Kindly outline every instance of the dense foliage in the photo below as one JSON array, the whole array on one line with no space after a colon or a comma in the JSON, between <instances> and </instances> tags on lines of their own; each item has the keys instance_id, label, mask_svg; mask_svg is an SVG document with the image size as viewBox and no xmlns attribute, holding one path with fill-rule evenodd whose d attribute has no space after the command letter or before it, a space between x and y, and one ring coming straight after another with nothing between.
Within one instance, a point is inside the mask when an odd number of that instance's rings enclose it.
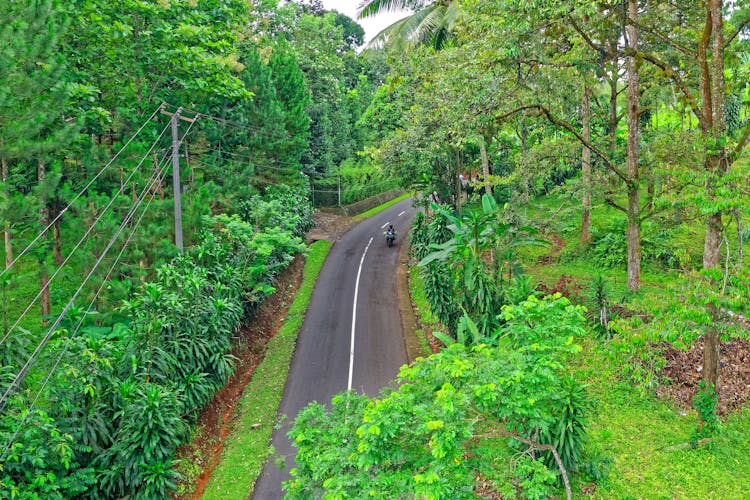
<instances>
[{"instance_id":1,"label":"dense foliage","mask_svg":"<svg viewBox=\"0 0 750 500\"><path fill-rule=\"evenodd\" d=\"M344 498L356 493L379 498L400 498L412 495L427 498L475 498L479 488L489 487L509 497L546 498L554 492L562 470L572 471L580 462L585 435L587 399L579 384L566 375L565 359L580 350L573 339L583 333L581 310L563 298L553 297L542 300L533 299L502 309L507 324L497 332L498 345L478 344L470 348L457 344L401 370L398 387L384 390L378 399L344 392L333 399L331 408L314 402L299 414L290 435L298 451L297 466L286 486L290 498ZM562 459L563 469L553 460L541 461L546 445L552 445Z\"/></svg>"},{"instance_id":2,"label":"dense foliage","mask_svg":"<svg viewBox=\"0 0 750 500\"><path fill-rule=\"evenodd\" d=\"M316 181L334 177L344 161L366 147L365 129L357 124L384 72L383 59L356 56L363 30L348 17L298 3L191 0L127 2L38 0L0 2L0 219L4 233L0 349L0 496L54 498L164 498L176 484L174 449L188 437L196 415L233 373L232 342L240 323L248 320L273 290L276 275L304 248L301 238L311 226L312 201ZM346 167L346 202L394 188L388 177L364 160ZM178 144L185 253L174 246L170 147ZM171 137L170 116L178 113L176 137Z\"/></svg>"},{"instance_id":3,"label":"dense foliage","mask_svg":"<svg viewBox=\"0 0 750 500\"><path fill-rule=\"evenodd\" d=\"M541 245L547 243L532 236L537 230L527 226L521 227L509 222L490 195L484 194L481 209L456 217L448 208L432 204L434 215L431 220L421 214L417 218L413 235L413 252L419 257L428 298L436 315L455 333L458 326L458 318L464 314L478 323L478 336L488 339L500 324L499 316L502 305L527 298L527 293L518 294L515 289L523 284L515 252L516 248L526 245Z\"/></svg>"},{"instance_id":4,"label":"dense foliage","mask_svg":"<svg viewBox=\"0 0 750 500\"><path fill-rule=\"evenodd\" d=\"M153 280L146 281L138 292L122 305L119 322L90 322L77 333L64 329L56 332L45 364L58 367L43 387L37 408L29 408L33 391L15 396L0 420L0 441L13 443L3 454L4 467L0 475L0 489L21 497L68 498L72 496L162 498L175 488L174 452L188 435L189 425L203 406L233 373L232 341L243 318L273 291L274 277L303 247L300 237L310 227L310 207L302 193L284 187L252 200L264 209L265 220L222 215L207 217L201 242L185 254L159 267Z\"/></svg>"},{"instance_id":5,"label":"dense foliage","mask_svg":"<svg viewBox=\"0 0 750 500\"><path fill-rule=\"evenodd\" d=\"M662 387L663 350L701 348L703 384L691 402L699 422L689 439L693 448L721 433L720 341L747 336L750 298L748 189L750 126L750 1L712 2L443 0L362 1L363 17L403 6L411 14L381 33L364 52L362 28L342 14L325 11L320 1L181 0L106 2L99 0L0 0L0 215L5 266L0 282L0 496L48 498L167 497L176 481L174 450L186 437L197 412L232 373L231 341L238 327L272 291L276 274L303 248L300 238L309 227L312 205L344 205L399 185L419 189L425 212L417 217L412 242L432 311L448 330L438 335L449 348L402 371L401 384L374 400L354 395L339 396L330 408L314 404L302 413L293 433L300 447L299 467L288 487L292 496L345 495L467 497L487 489L505 496L542 497L556 494L558 465L602 478L596 462L586 462L583 445L589 411L588 396L563 363L577 350L567 339L579 336L582 311L557 298L538 299L544 292L561 292L576 304L585 302L593 331L583 363L612 363L614 379L645 396ZM179 111L178 136L186 252L173 244L169 117Z\"/></svg>"}]
</instances>

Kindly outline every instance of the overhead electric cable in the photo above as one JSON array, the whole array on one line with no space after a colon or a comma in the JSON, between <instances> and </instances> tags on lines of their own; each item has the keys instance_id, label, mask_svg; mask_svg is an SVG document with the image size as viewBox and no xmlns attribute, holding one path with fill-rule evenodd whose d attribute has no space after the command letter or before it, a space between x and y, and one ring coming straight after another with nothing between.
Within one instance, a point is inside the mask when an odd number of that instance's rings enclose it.
<instances>
[{"instance_id":1,"label":"overhead electric cable","mask_svg":"<svg viewBox=\"0 0 750 500\"><path fill-rule=\"evenodd\" d=\"M138 201L134 203L123 222L118 229L115 235L111 238L109 243L100 256L94 266L65 307L56 320L55 324L50 328L29 359L0 399L0 411L7 405L6 397L9 391L23 380L30 364L47 342L76 298L95 271L101 263L114 242L128 223L150 189L153 179L162 179L161 173L167 169L157 166L157 168L150 178L139 196ZM191 128L190 126L180 140L184 140ZM165 154L160 162L162 165L166 162L167 154Z\"/></svg>"},{"instance_id":2,"label":"overhead electric cable","mask_svg":"<svg viewBox=\"0 0 750 500\"><path fill-rule=\"evenodd\" d=\"M84 187L57 215L16 257L11 261L7 267L0 272L0 277L6 274L16 264L18 260L26 254L36 243L70 208L112 164L131 143L160 110L160 106L149 117L110 160Z\"/></svg>"},{"instance_id":3,"label":"overhead electric cable","mask_svg":"<svg viewBox=\"0 0 750 500\"><path fill-rule=\"evenodd\" d=\"M50 277L48 281L48 286L59 274L98 223L109 210L118 198L118 194L122 192L122 188L111 199L77 243L64 260ZM27 306L23 312L0 340L0 347L5 342L11 333L20 323L41 296L43 291L41 288L32 301ZM152 151L156 144L170 125L167 125L160 135L155 141L124 182L122 186L127 186L135 174L140 168L145 160Z\"/></svg>"},{"instance_id":4,"label":"overhead electric cable","mask_svg":"<svg viewBox=\"0 0 750 500\"><path fill-rule=\"evenodd\" d=\"M117 265L140 225L155 196L155 192L152 188L161 183L167 170L166 157L161 163L159 176L151 177L155 180L151 184L150 189L151 195L147 203L133 227L127 239L124 243L117 256L114 260L101 284L95 293L86 310L71 333L72 337L81 327L87 315L108 282L112 272ZM70 345L69 342L59 354L54 364L42 383L31 404L26 410L15 430L8 441L2 449L2 453L0 453L0 463L2 463L6 455L29 416L36 407L37 402L43 391L62 360L69 350Z\"/></svg>"},{"instance_id":5,"label":"overhead electric cable","mask_svg":"<svg viewBox=\"0 0 750 500\"><path fill-rule=\"evenodd\" d=\"M165 105L175 109L181 108L183 112L184 110L194 115L194 118L202 117L218 123L231 126L240 129L251 130L256 132L266 130L264 127L256 125L244 124L231 120L207 114L187 108L181 106L177 106L169 103L164 103ZM286 137L290 137L287 131L286 133Z\"/></svg>"},{"instance_id":6,"label":"overhead electric cable","mask_svg":"<svg viewBox=\"0 0 750 500\"><path fill-rule=\"evenodd\" d=\"M143 189L138 202L131 209L115 233L112 237L92 268L86 276L81 284L57 317L24 365L7 388L0 398L0 412L2 412L7 404L7 399L22 382L30 367L38 356L41 351L49 341L53 333L60 325L63 319L73 304L75 300L101 264L114 243L131 220L137 208L146 196L146 194L150 189L150 181ZM151 179L158 178L161 172L155 172Z\"/></svg>"}]
</instances>

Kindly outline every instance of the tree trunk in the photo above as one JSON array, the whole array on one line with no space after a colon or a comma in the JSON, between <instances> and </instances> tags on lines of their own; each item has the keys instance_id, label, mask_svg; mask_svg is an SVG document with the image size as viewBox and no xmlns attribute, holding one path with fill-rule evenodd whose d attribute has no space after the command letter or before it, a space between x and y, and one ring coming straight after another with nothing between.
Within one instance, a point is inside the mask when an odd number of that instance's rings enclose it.
<instances>
[{"instance_id":1,"label":"tree trunk","mask_svg":"<svg viewBox=\"0 0 750 500\"><path fill-rule=\"evenodd\" d=\"M721 213L715 213L708 217L706 229L703 258L703 265L704 269L709 269L718 266L720 262L720 248L723 222Z\"/></svg>"},{"instance_id":2,"label":"tree trunk","mask_svg":"<svg viewBox=\"0 0 750 500\"><path fill-rule=\"evenodd\" d=\"M724 44L723 33L723 0L710 0L705 3L707 17L703 37L697 53L702 70L701 79L701 90L704 120L708 129L704 131L704 137L711 137L713 143L718 143L723 137L726 131L725 114ZM718 210L707 218L704 245L703 264L704 270L720 265L720 249L723 223L722 212ZM706 188L709 199L714 199L715 182L710 177L721 178L727 171L727 154L725 146L721 151L706 154L705 165L709 178ZM709 65L707 51L709 44L711 49L711 60Z\"/></svg>"},{"instance_id":3,"label":"tree trunk","mask_svg":"<svg viewBox=\"0 0 750 500\"><path fill-rule=\"evenodd\" d=\"M5 269L9 269L13 260L13 247L12 240L11 223L8 218L8 214L6 212L4 223L3 221L4 231L5 265ZM10 195L9 189L7 183L9 175L7 159L3 156L0 160L1 166L0 176L3 184L4 193L6 200L9 199Z\"/></svg>"},{"instance_id":4,"label":"tree trunk","mask_svg":"<svg viewBox=\"0 0 750 500\"><path fill-rule=\"evenodd\" d=\"M628 188L628 217L627 240L627 286L628 290L635 292L639 291L640 285L641 257L640 234L639 193L636 184L635 188Z\"/></svg>"},{"instance_id":5,"label":"tree trunk","mask_svg":"<svg viewBox=\"0 0 750 500\"><path fill-rule=\"evenodd\" d=\"M719 387L719 353L720 337L717 329L712 326L704 336L703 374L703 380L707 388L713 387L718 393ZM718 320L718 311L716 305L710 302L707 307L714 323Z\"/></svg>"},{"instance_id":6,"label":"tree trunk","mask_svg":"<svg viewBox=\"0 0 750 500\"><path fill-rule=\"evenodd\" d=\"M61 249L61 242L60 221L58 218L53 225L53 240L54 238L53 247L53 252L55 263L59 266L63 264L63 259Z\"/></svg>"},{"instance_id":7,"label":"tree trunk","mask_svg":"<svg viewBox=\"0 0 750 500\"><path fill-rule=\"evenodd\" d=\"M742 227L741 212L736 208L734 212L736 222L737 230L737 239L738 251L737 249L738 256L737 265L742 267L743 255L743 242Z\"/></svg>"},{"instance_id":8,"label":"tree trunk","mask_svg":"<svg viewBox=\"0 0 750 500\"><path fill-rule=\"evenodd\" d=\"M38 251L38 261L40 284L40 304L42 320L42 325L46 327L47 321L45 317L51 313L51 304L49 286L49 278L46 265L47 247L43 242ZM42 198L39 201L39 219L41 230L44 232L49 223L49 210L46 199ZM45 162L39 158L38 163L38 180L41 192L45 192L42 186L45 178ZM49 236L47 232L43 236L44 242L49 241Z\"/></svg>"},{"instance_id":9,"label":"tree trunk","mask_svg":"<svg viewBox=\"0 0 750 500\"><path fill-rule=\"evenodd\" d=\"M479 143L482 166L482 171L484 179L485 188L485 192L490 195L492 195L492 184L490 180L489 163L487 155L486 146L486 142L484 137L480 137Z\"/></svg>"},{"instance_id":10,"label":"tree trunk","mask_svg":"<svg viewBox=\"0 0 750 500\"><path fill-rule=\"evenodd\" d=\"M638 31L636 25L638 10L637 0L628 0L628 16L630 20L626 27L628 46L632 53L627 58L628 92L628 129L627 152L628 197L627 216L628 220L627 239L627 286L629 290L636 292L640 289L640 268L641 264L640 235L639 170L638 164L639 118L639 70L635 54L638 48Z\"/></svg>"},{"instance_id":11,"label":"tree trunk","mask_svg":"<svg viewBox=\"0 0 750 500\"><path fill-rule=\"evenodd\" d=\"M725 114L723 15L723 2L719 0L710 0L705 3L707 17L703 34L697 52L701 73L701 95L703 102L703 130L704 138L711 138L713 143L718 143L726 131ZM713 323L704 336L703 371L703 379L707 388L712 387L719 393L719 333L715 326L718 319L718 312L715 304L709 302L708 307ZM723 223L721 211L717 211L707 217L703 259L704 270L719 266ZM723 176L728 168L725 146L721 151L707 152L704 165L709 177L706 187L706 192L710 200L714 198L715 183L713 179ZM707 49L711 44L711 65L707 59Z\"/></svg>"},{"instance_id":12,"label":"tree trunk","mask_svg":"<svg viewBox=\"0 0 750 500\"><path fill-rule=\"evenodd\" d=\"M590 232L591 218L590 208L591 204L591 150L584 144L582 154L582 179L583 185L582 208L581 230L580 239L581 243L586 244L590 241L591 236ZM588 88L584 85L584 90L582 104L582 136L587 143L590 143L591 138L590 121L590 100Z\"/></svg>"},{"instance_id":13,"label":"tree trunk","mask_svg":"<svg viewBox=\"0 0 750 500\"><path fill-rule=\"evenodd\" d=\"M613 69L609 79L610 92L609 115L609 140L610 154L614 155L616 148L616 141L618 118L618 107L617 103L618 91L617 85L619 76L616 63L613 63Z\"/></svg>"}]
</instances>

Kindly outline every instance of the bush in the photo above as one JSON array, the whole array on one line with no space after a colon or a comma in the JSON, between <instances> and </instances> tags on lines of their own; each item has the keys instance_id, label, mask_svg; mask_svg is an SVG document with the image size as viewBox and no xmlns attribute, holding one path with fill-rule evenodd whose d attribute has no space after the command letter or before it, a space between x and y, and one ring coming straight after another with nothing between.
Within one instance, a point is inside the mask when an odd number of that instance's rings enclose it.
<instances>
[{"instance_id":1,"label":"bush","mask_svg":"<svg viewBox=\"0 0 750 500\"><path fill-rule=\"evenodd\" d=\"M599 265L610 268L617 267L623 267L627 265L627 248L626 221L620 219L604 230L592 229L592 238L590 248L593 256ZM680 259L674 244L674 236L673 231L661 228L652 223L644 223L641 228L641 254L644 261L653 262L665 268L674 268L680 266Z\"/></svg>"},{"instance_id":2,"label":"bush","mask_svg":"<svg viewBox=\"0 0 750 500\"><path fill-rule=\"evenodd\" d=\"M255 197L244 204L246 221L235 215L204 217L200 243L157 269L154 279L145 283L121 306L122 323L89 325L70 338L63 329L55 333L54 350L45 366L55 363L58 353L64 353L44 395L47 413L13 411L0 418L0 439L17 435L0 475L1 492L10 491L19 498L123 497L142 498L166 498L174 491L179 477L175 470L174 452L188 435L188 428L197 412L232 375L231 341L247 312L253 311L272 291L275 277L304 247L299 236L309 230L311 209L302 191L281 187L268 190L266 197ZM15 408L32 406L25 396L19 394L12 400ZM74 326L78 319L69 317L66 322Z\"/></svg>"},{"instance_id":3,"label":"bush","mask_svg":"<svg viewBox=\"0 0 750 500\"><path fill-rule=\"evenodd\" d=\"M586 440L586 431L587 417L591 409L591 403L585 389L585 385L566 375L562 381L560 388L560 397L558 401L559 407L555 422L548 428L539 433L539 442L549 444L555 447L564 465L569 472L575 471L581 461ZM552 453L546 450L543 454L543 459L548 467L553 468L557 466Z\"/></svg>"}]
</instances>

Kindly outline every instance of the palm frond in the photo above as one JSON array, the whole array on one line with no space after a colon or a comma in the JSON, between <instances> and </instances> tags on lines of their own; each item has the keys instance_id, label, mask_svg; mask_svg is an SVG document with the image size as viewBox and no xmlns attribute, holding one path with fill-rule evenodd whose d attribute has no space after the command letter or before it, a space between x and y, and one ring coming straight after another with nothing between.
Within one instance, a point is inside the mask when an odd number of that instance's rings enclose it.
<instances>
[{"instance_id":1,"label":"palm frond","mask_svg":"<svg viewBox=\"0 0 750 500\"><path fill-rule=\"evenodd\" d=\"M405 0L362 0L357 8L357 19L363 19L369 17L388 12L395 12L420 8L430 2L425 1Z\"/></svg>"}]
</instances>

